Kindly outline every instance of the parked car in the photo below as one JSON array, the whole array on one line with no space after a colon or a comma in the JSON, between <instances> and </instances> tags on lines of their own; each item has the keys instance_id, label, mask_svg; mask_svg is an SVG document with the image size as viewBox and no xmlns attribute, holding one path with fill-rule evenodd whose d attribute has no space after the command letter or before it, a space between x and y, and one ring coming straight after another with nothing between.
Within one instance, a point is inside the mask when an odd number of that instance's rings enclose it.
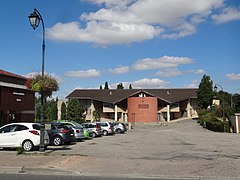
<instances>
[{"instance_id":1,"label":"parked car","mask_svg":"<svg viewBox=\"0 0 240 180\"><path fill-rule=\"evenodd\" d=\"M36 123L22 123L18 122L20 123L13 123L5 125L0 128L0 147L5 148L14 148L21 147L26 151L30 151L39 146L40 144L40 124ZM47 132L45 130L44 135L44 144L46 147L49 143L49 137Z\"/></svg>"},{"instance_id":2,"label":"parked car","mask_svg":"<svg viewBox=\"0 0 240 180\"><path fill-rule=\"evenodd\" d=\"M108 122L97 122L97 124L101 127L102 133L105 137L106 136L110 134L114 134L115 132L114 131L114 127L112 123Z\"/></svg>"},{"instance_id":3,"label":"parked car","mask_svg":"<svg viewBox=\"0 0 240 180\"><path fill-rule=\"evenodd\" d=\"M121 122L114 122L114 131L119 134L119 133L123 133L127 131L127 127L125 123Z\"/></svg>"},{"instance_id":4,"label":"parked car","mask_svg":"<svg viewBox=\"0 0 240 180\"><path fill-rule=\"evenodd\" d=\"M50 123L46 123L45 125L45 129L47 130L49 137L51 146L52 145L58 146L61 145L65 143L70 143L75 141L74 130L63 124L59 122L52 122Z\"/></svg>"},{"instance_id":5,"label":"parked car","mask_svg":"<svg viewBox=\"0 0 240 180\"><path fill-rule=\"evenodd\" d=\"M96 123L92 122L93 123L84 123L80 125L84 126L82 127L90 131L90 133L91 131L90 136L94 138L98 136L101 136L102 135L102 131L100 126Z\"/></svg>"},{"instance_id":6,"label":"parked car","mask_svg":"<svg viewBox=\"0 0 240 180\"><path fill-rule=\"evenodd\" d=\"M81 141L81 140L89 137L89 133L88 132L88 137L86 133L83 132L87 130L84 130L84 129L81 124L78 123L74 121L62 120L58 120L60 121L56 121L61 123L64 124L70 128L72 128L74 131L75 138L77 141Z\"/></svg>"}]
</instances>

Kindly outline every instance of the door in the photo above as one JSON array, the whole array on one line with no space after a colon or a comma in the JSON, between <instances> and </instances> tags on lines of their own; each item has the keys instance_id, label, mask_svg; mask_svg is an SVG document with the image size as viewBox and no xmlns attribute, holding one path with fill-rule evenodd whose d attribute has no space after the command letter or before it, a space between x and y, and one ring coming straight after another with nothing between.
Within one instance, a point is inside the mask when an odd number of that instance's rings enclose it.
<instances>
[{"instance_id":1,"label":"door","mask_svg":"<svg viewBox=\"0 0 240 180\"><path fill-rule=\"evenodd\" d=\"M7 125L0 129L0 147L16 147L17 136L16 131L17 129L17 125Z\"/></svg>"}]
</instances>

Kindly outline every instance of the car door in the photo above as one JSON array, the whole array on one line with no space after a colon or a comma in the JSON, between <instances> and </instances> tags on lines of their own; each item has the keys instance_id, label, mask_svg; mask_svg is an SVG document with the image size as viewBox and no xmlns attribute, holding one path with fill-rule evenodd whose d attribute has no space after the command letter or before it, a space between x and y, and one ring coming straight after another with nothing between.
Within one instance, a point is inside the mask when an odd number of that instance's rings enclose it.
<instances>
[{"instance_id":1,"label":"car door","mask_svg":"<svg viewBox=\"0 0 240 180\"><path fill-rule=\"evenodd\" d=\"M3 147L15 147L16 145L17 138L17 134L16 129L17 131L17 125L7 125L0 129L0 146Z\"/></svg>"}]
</instances>

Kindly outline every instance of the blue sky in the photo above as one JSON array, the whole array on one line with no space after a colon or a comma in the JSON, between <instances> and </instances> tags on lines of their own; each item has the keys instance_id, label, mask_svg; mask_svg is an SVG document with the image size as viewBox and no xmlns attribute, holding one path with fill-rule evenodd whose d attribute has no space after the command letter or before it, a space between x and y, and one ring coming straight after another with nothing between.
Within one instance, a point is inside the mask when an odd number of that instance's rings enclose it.
<instances>
[{"instance_id":1,"label":"blue sky","mask_svg":"<svg viewBox=\"0 0 240 180\"><path fill-rule=\"evenodd\" d=\"M45 71L58 79L60 90L53 95L63 98L76 88L98 88L107 81L110 87L115 89L117 84L123 83L125 90L131 84L133 88L177 88L198 87L200 81L204 74L209 75L215 84L221 85L224 90L233 93L240 93L240 0L159 0L71 0L65 1L53 0L49 1L35 0L9 0L1 2L0 9L1 69L28 77L35 73L41 72L41 60L42 28L41 24L34 32L29 23L28 17L35 7L42 15L46 30L46 44Z\"/></svg>"}]
</instances>

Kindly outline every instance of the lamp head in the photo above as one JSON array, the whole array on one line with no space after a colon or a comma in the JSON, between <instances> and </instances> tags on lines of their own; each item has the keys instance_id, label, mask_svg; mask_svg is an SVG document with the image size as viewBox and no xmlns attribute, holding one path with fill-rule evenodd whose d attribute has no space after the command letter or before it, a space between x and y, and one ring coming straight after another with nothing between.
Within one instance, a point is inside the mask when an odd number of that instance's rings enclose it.
<instances>
[{"instance_id":1,"label":"lamp head","mask_svg":"<svg viewBox=\"0 0 240 180\"><path fill-rule=\"evenodd\" d=\"M35 10L28 16L29 18L30 24L34 30L38 27L41 19L40 18L36 11Z\"/></svg>"},{"instance_id":2,"label":"lamp head","mask_svg":"<svg viewBox=\"0 0 240 180\"><path fill-rule=\"evenodd\" d=\"M217 86L215 84L214 89L214 91L217 92Z\"/></svg>"}]
</instances>

